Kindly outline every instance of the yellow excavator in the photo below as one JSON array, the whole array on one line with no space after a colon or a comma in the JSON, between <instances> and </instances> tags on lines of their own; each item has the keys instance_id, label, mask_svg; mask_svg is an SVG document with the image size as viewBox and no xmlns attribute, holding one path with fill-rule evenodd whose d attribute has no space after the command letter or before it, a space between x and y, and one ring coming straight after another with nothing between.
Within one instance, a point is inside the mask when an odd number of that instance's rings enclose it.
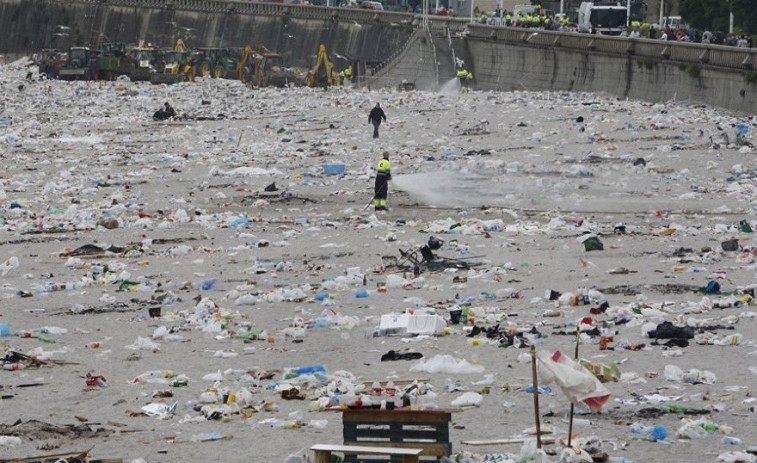
<instances>
[{"instance_id":1,"label":"yellow excavator","mask_svg":"<svg viewBox=\"0 0 757 463\"><path fill-rule=\"evenodd\" d=\"M254 74L254 69L255 67L254 62L255 54L253 48L249 45L247 45L244 50L242 55L239 60L237 67L237 72L239 80L244 83L252 82Z\"/></svg>"},{"instance_id":2,"label":"yellow excavator","mask_svg":"<svg viewBox=\"0 0 757 463\"><path fill-rule=\"evenodd\" d=\"M314 66L307 74L305 82L308 87L322 87L326 88L331 85L335 85L339 82L339 77L337 73L334 69L334 65L328 57L327 51L325 45L321 44L319 47L316 62Z\"/></svg>"},{"instance_id":3,"label":"yellow excavator","mask_svg":"<svg viewBox=\"0 0 757 463\"><path fill-rule=\"evenodd\" d=\"M164 83L169 84L186 81L193 82L195 77L194 64L194 58L190 52L186 50L185 43L180 37L172 50L166 50L161 53L163 68L162 72L158 72L151 75L150 82L157 84Z\"/></svg>"}]
</instances>

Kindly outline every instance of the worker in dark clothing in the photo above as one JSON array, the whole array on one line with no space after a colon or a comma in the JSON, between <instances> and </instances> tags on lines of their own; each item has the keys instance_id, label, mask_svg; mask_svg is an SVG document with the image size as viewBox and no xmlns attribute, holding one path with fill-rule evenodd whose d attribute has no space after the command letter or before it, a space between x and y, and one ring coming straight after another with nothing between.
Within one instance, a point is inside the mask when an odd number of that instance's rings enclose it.
<instances>
[{"instance_id":1,"label":"worker in dark clothing","mask_svg":"<svg viewBox=\"0 0 757 463\"><path fill-rule=\"evenodd\" d=\"M386 116L384 112L381 108L378 102L375 107L371 110L368 120L374 127L373 138L379 138L379 127L382 121L382 118L386 122Z\"/></svg>"},{"instance_id":2,"label":"worker in dark clothing","mask_svg":"<svg viewBox=\"0 0 757 463\"><path fill-rule=\"evenodd\" d=\"M391 164L389 160L389 152L384 152L382 157L377 166L377 172L374 189L374 209L377 211L383 211L387 210L386 206L386 202L388 194L388 183L391 178Z\"/></svg>"},{"instance_id":3,"label":"worker in dark clothing","mask_svg":"<svg viewBox=\"0 0 757 463\"><path fill-rule=\"evenodd\" d=\"M162 121L177 116L175 111L167 101L163 107L154 113L153 118L156 121Z\"/></svg>"}]
</instances>

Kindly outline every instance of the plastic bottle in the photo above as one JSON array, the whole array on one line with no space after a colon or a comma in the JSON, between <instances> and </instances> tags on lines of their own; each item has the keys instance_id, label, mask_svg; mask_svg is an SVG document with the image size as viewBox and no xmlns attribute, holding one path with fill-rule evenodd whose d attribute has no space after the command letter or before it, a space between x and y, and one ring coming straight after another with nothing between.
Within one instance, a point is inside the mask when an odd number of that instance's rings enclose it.
<instances>
[{"instance_id":1,"label":"plastic bottle","mask_svg":"<svg viewBox=\"0 0 757 463\"><path fill-rule=\"evenodd\" d=\"M738 438L731 436L724 436L721 441L725 444L736 445L740 445L742 444L742 440Z\"/></svg>"},{"instance_id":2,"label":"plastic bottle","mask_svg":"<svg viewBox=\"0 0 757 463\"><path fill-rule=\"evenodd\" d=\"M325 368L321 365L310 365L312 366L307 366L299 368L293 371L296 375L302 375L315 373L317 372L324 373L326 372Z\"/></svg>"},{"instance_id":3,"label":"plastic bottle","mask_svg":"<svg viewBox=\"0 0 757 463\"><path fill-rule=\"evenodd\" d=\"M85 343L85 348L97 349L98 348L102 347L102 343L98 342L90 342L86 344Z\"/></svg>"},{"instance_id":4,"label":"plastic bottle","mask_svg":"<svg viewBox=\"0 0 757 463\"><path fill-rule=\"evenodd\" d=\"M0 324L0 337L6 337L10 335L11 330L9 326L5 324L1 323Z\"/></svg>"},{"instance_id":5,"label":"plastic bottle","mask_svg":"<svg viewBox=\"0 0 757 463\"><path fill-rule=\"evenodd\" d=\"M3 369L7 371L11 371L22 370L26 368L26 365L22 363L7 363L3 365Z\"/></svg>"},{"instance_id":6,"label":"plastic bottle","mask_svg":"<svg viewBox=\"0 0 757 463\"><path fill-rule=\"evenodd\" d=\"M217 287L217 279L205 279L207 280L202 280L195 284L196 288L205 291L211 290L215 290Z\"/></svg>"},{"instance_id":7,"label":"plastic bottle","mask_svg":"<svg viewBox=\"0 0 757 463\"><path fill-rule=\"evenodd\" d=\"M173 371L169 370L164 371L156 370L152 370L154 371L149 371L142 374L136 377L132 381L132 383L136 383L152 378L173 378Z\"/></svg>"},{"instance_id":8,"label":"plastic bottle","mask_svg":"<svg viewBox=\"0 0 757 463\"><path fill-rule=\"evenodd\" d=\"M637 422L633 424L630 429L632 433L639 434L644 436L644 440L648 440L653 442L665 440L667 436L667 428L662 425L647 426Z\"/></svg>"},{"instance_id":9,"label":"plastic bottle","mask_svg":"<svg viewBox=\"0 0 757 463\"><path fill-rule=\"evenodd\" d=\"M394 397L396 393L396 389L395 385L391 379L387 384L385 390L386 395L389 399Z\"/></svg>"}]
</instances>

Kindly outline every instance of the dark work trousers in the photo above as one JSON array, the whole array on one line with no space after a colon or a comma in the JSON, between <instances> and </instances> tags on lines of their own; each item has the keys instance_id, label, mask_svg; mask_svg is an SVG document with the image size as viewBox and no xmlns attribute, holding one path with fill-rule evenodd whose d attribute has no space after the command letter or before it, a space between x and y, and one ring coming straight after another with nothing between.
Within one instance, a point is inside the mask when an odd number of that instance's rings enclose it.
<instances>
[{"instance_id":1,"label":"dark work trousers","mask_svg":"<svg viewBox=\"0 0 757 463\"><path fill-rule=\"evenodd\" d=\"M377 119L379 120L373 120L371 121L374 127L373 138L379 138L379 127L381 123L381 119Z\"/></svg>"},{"instance_id":2,"label":"dark work trousers","mask_svg":"<svg viewBox=\"0 0 757 463\"><path fill-rule=\"evenodd\" d=\"M380 205L385 204L388 194L388 177L385 175L380 175L376 175L374 188L375 200L383 201L383 203L377 203Z\"/></svg>"}]
</instances>

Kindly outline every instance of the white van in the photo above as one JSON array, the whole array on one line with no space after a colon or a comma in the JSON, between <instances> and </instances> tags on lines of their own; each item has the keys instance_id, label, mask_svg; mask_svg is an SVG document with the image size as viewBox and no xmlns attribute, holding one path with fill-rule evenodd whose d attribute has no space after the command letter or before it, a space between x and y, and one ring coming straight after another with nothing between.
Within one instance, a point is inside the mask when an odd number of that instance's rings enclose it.
<instances>
[{"instance_id":1,"label":"white van","mask_svg":"<svg viewBox=\"0 0 757 463\"><path fill-rule=\"evenodd\" d=\"M378 11L383 11L384 9L383 4L377 1L365 1L361 3L367 7L365 8L372 9Z\"/></svg>"}]
</instances>

